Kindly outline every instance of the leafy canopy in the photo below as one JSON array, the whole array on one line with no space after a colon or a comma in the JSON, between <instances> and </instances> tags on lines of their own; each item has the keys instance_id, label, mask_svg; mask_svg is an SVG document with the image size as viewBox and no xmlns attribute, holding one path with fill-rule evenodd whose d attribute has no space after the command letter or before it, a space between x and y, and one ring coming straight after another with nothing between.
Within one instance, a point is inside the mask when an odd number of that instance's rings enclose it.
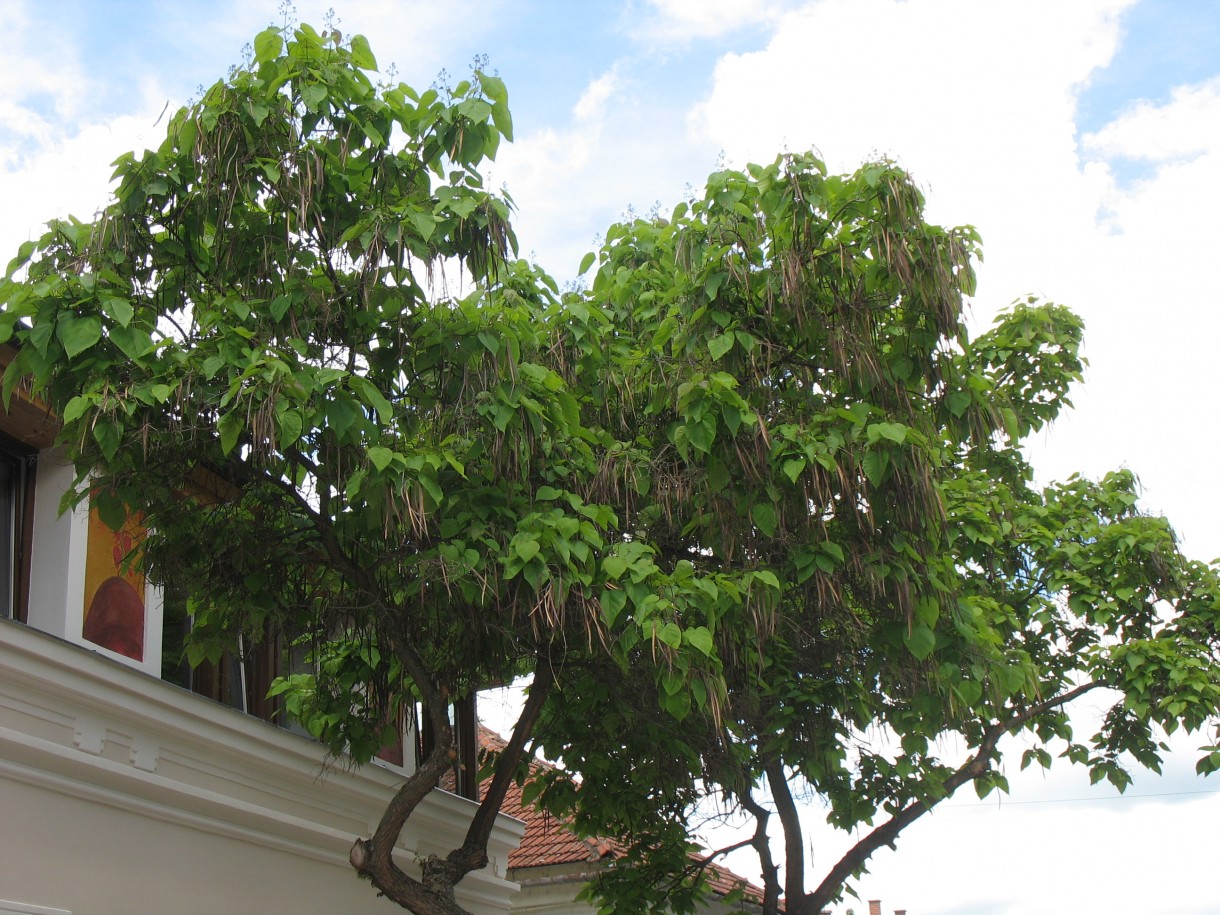
<instances>
[{"instance_id":1,"label":"leafy canopy","mask_svg":"<svg viewBox=\"0 0 1220 915\"><path fill-rule=\"evenodd\" d=\"M1059 306L1018 301L974 340L961 322L962 296L972 290L973 233L925 224L920 193L889 163L869 164L850 177L829 176L811 156L788 156L771 165L711 175L705 195L666 221L638 221L610 229L588 299L611 304L616 328L636 341L629 374L654 395L628 422L654 454L647 504L638 504L628 542L668 574L665 591L649 575L633 574L611 606L657 627L643 649L629 626L611 647L611 661L575 671L544 712L538 731L549 755L567 764L536 779L530 794L592 834L631 836L631 853L590 887L614 911L687 910L693 878L705 864L685 841L711 800L754 817L768 911L820 912L879 848L962 785L1006 790L1001 740L1019 731L1033 744L1020 763L1051 766L1054 753L1125 789L1132 762L1158 771L1165 733L1214 725L1220 704L1220 583L1214 567L1183 558L1167 521L1138 512L1136 478L1126 471L1037 488L1019 446L1058 415L1082 369L1080 320ZM862 837L824 876L805 881L805 842L793 799L804 793L822 798L832 824ZM1076 735L1067 707L1088 692L1111 706L1096 735ZM676 648L694 623L713 633L707 656L658 653L657 641ZM1220 768L1220 747L1210 746L1198 764L1201 774ZM767 826L778 818L784 858L774 861ZM652 710L654 702L684 725L678 733ZM672 597L676 582L689 583L690 596Z\"/></svg>"}]
</instances>

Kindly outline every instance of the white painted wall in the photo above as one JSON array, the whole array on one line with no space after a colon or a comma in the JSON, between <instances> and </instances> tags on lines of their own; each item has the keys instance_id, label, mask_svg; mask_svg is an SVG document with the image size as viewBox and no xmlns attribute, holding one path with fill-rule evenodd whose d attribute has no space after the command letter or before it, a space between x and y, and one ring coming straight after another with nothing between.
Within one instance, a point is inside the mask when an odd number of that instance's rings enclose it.
<instances>
[{"instance_id":1,"label":"white painted wall","mask_svg":"<svg viewBox=\"0 0 1220 915\"><path fill-rule=\"evenodd\" d=\"M60 910L78 915L240 915L244 913L341 915L401 911L356 877L346 860L355 837L368 835L401 777L380 766L325 769L320 745L17 623L0 620L0 911ZM416 857L459 845L474 808L474 803L437 790L416 811L400 843L401 862L408 871ZM508 915L517 887L506 879L507 854L520 840L523 824L501 816L489 847L491 864L459 885L459 901L477 915Z\"/></svg>"}]
</instances>

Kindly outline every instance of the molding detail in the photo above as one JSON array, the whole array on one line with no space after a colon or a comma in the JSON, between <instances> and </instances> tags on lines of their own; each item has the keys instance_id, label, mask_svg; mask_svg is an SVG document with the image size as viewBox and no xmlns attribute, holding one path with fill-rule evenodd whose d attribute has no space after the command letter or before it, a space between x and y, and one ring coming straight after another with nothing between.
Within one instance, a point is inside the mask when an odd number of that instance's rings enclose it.
<instances>
[{"instance_id":1,"label":"molding detail","mask_svg":"<svg viewBox=\"0 0 1220 915\"><path fill-rule=\"evenodd\" d=\"M4 900L0 900L0 915L73 915L67 910Z\"/></svg>"},{"instance_id":2,"label":"molding detail","mask_svg":"<svg viewBox=\"0 0 1220 915\"><path fill-rule=\"evenodd\" d=\"M345 868L352 840L368 834L401 781L401 774L373 764L356 769L331 760L319 744L149 676L126 665L18 623L0 619L0 781L22 784L144 818ZM400 841L401 865L410 872L418 855L459 846L476 807L474 802L438 790L429 795L415 812ZM506 879L505 862L525 831L522 822L501 814L488 846L492 866L468 876L458 887L458 899L471 910L489 915L508 912L517 887Z\"/></svg>"},{"instance_id":3,"label":"molding detail","mask_svg":"<svg viewBox=\"0 0 1220 915\"><path fill-rule=\"evenodd\" d=\"M98 756L102 754L105 745L106 729L98 720L87 717L77 718L74 734L74 745L83 752Z\"/></svg>"}]
</instances>

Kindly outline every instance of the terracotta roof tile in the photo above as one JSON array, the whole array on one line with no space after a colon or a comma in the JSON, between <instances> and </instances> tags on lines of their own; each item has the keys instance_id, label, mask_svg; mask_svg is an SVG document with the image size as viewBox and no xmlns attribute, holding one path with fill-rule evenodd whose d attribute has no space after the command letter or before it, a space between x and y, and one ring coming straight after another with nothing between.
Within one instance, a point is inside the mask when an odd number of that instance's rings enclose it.
<instances>
[{"instance_id":1,"label":"terracotta roof tile","mask_svg":"<svg viewBox=\"0 0 1220 915\"><path fill-rule=\"evenodd\" d=\"M613 859L624 852L624 844L616 840L599 838L581 839L571 831L568 821L538 810L532 805L523 805L521 785L511 784L500 810L525 822L526 829L520 846L509 855L508 864L511 869L550 866L577 863L594 863ZM713 864L708 867L709 884L717 895L724 896L741 886L747 898L755 902L761 902L763 890L723 866ZM479 745L481 749L502 750L507 743L497 734L480 724L479 731ZM537 768L546 767L545 763L537 761L530 765Z\"/></svg>"}]
</instances>

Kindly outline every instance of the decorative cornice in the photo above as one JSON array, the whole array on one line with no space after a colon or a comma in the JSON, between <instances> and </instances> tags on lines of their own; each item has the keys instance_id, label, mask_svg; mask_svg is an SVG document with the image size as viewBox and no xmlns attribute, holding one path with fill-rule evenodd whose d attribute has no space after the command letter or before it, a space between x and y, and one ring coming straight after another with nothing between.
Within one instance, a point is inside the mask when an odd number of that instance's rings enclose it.
<instances>
[{"instance_id":1,"label":"decorative cornice","mask_svg":"<svg viewBox=\"0 0 1220 915\"><path fill-rule=\"evenodd\" d=\"M33 784L57 792L241 840L332 863L345 861L354 837L369 834L402 776L378 764L355 768L330 760L319 744L196 695L83 648L10 621L0 620L0 778ZM405 868L417 857L459 846L476 806L473 802L437 789L415 811L399 845ZM519 820L500 816L489 844L490 867L463 880L458 894L505 911L517 886L505 880L508 852L518 844L525 827Z\"/></svg>"}]
</instances>

